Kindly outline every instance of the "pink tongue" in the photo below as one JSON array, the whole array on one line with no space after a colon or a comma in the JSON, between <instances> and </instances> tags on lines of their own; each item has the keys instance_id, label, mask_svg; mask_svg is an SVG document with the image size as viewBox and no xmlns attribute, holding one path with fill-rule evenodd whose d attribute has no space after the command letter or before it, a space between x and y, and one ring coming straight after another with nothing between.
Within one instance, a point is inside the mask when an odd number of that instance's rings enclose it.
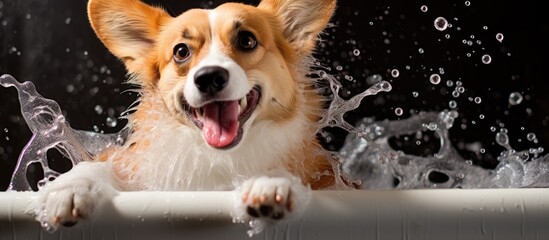
<instances>
[{"instance_id":1,"label":"pink tongue","mask_svg":"<svg viewBox=\"0 0 549 240\"><path fill-rule=\"evenodd\" d=\"M203 129L203 135L207 143L211 146L218 148L226 147L234 141L237 135L239 125L238 120L238 101L225 101L223 102L218 102L210 103L204 106Z\"/></svg>"}]
</instances>

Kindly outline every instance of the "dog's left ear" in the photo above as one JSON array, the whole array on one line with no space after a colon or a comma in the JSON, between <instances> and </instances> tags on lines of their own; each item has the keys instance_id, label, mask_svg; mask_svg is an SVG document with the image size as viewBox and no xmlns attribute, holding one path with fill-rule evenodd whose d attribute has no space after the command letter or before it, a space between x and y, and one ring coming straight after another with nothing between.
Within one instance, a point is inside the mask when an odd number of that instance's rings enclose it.
<instances>
[{"instance_id":1,"label":"dog's left ear","mask_svg":"<svg viewBox=\"0 0 549 240\"><path fill-rule=\"evenodd\" d=\"M262 0L258 8L273 12L283 25L284 36L289 40L295 50L302 55L310 54L315 47L318 36L326 27L334 12L336 4L336 0Z\"/></svg>"}]
</instances>

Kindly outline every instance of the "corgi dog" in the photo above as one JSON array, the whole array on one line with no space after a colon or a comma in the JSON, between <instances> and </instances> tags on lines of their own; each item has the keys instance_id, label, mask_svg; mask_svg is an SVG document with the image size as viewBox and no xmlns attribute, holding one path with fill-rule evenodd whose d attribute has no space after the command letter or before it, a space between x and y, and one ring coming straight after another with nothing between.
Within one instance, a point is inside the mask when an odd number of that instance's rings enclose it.
<instances>
[{"instance_id":1,"label":"corgi dog","mask_svg":"<svg viewBox=\"0 0 549 240\"><path fill-rule=\"evenodd\" d=\"M211 10L191 9L176 17L171 16L161 8L153 7L138 0L90 0L88 4L89 19L97 36L111 52L123 62L130 76L130 82L139 85L140 99L132 114L128 117L132 132L123 145L109 148L97 156L94 162L82 162L41 189L42 220L52 226L69 225L92 215L96 207L120 191L156 190L167 191L207 191L234 190L238 195L237 207L247 219L283 219L305 207L309 189L327 189L342 182L328 156L315 139L319 119L326 100L315 92L314 80L307 77L313 60L311 55L319 37L334 13L337 0L262 0L257 7L238 3L225 3Z\"/></svg>"}]
</instances>

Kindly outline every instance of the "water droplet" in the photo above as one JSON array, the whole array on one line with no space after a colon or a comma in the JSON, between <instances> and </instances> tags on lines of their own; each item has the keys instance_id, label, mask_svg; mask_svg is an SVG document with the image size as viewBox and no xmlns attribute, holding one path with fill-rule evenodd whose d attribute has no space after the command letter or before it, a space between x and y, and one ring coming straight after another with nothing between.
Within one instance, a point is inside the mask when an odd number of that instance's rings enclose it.
<instances>
[{"instance_id":1,"label":"water droplet","mask_svg":"<svg viewBox=\"0 0 549 240\"><path fill-rule=\"evenodd\" d=\"M32 17L30 13L27 13L25 16L25 18L28 19L26 20L31 19L31 17Z\"/></svg>"},{"instance_id":2,"label":"water droplet","mask_svg":"<svg viewBox=\"0 0 549 240\"><path fill-rule=\"evenodd\" d=\"M392 90L392 85L388 82L382 82L380 86L380 88L384 91L388 92Z\"/></svg>"},{"instance_id":3,"label":"water droplet","mask_svg":"<svg viewBox=\"0 0 549 240\"><path fill-rule=\"evenodd\" d=\"M496 40L500 42L502 42L504 38L504 35L501 33L497 33L496 36Z\"/></svg>"},{"instance_id":4,"label":"water droplet","mask_svg":"<svg viewBox=\"0 0 549 240\"><path fill-rule=\"evenodd\" d=\"M94 108L95 112L99 115L103 113L103 107L100 105L96 105Z\"/></svg>"},{"instance_id":5,"label":"water droplet","mask_svg":"<svg viewBox=\"0 0 549 240\"><path fill-rule=\"evenodd\" d=\"M465 6L470 6L471 2L470 4L470 1L465 1Z\"/></svg>"},{"instance_id":6,"label":"water droplet","mask_svg":"<svg viewBox=\"0 0 549 240\"><path fill-rule=\"evenodd\" d=\"M485 118L485 115L484 114L480 114L479 116L479 120L480 118L481 120Z\"/></svg>"},{"instance_id":7,"label":"water droplet","mask_svg":"<svg viewBox=\"0 0 549 240\"><path fill-rule=\"evenodd\" d=\"M336 66L336 70L340 71L343 70L343 67L339 65L340 66Z\"/></svg>"},{"instance_id":8,"label":"water droplet","mask_svg":"<svg viewBox=\"0 0 549 240\"><path fill-rule=\"evenodd\" d=\"M485 30L488 30L488 26L483 26L484 31Z\"/></svg>"},{"instance_id":9,"label":"water droplet","mask_svg":"<svg viewBox=\"0 0 549 240\"><path fill-rule=\"evenodd\" d=\"M452 87L454 84L455 83L451 80L447 80L446 83L446 84L448 87Z\"/></svg>"},{"instance_id":10,"label":"water droplet","mask_svg":"<svg viewBox=\"0 0 549 240\"><path fill-rule=\"evenodd\" d=\"M108 117L107 116L106 122L107 126L112 127L116 127L117 123L117 122L116 118Z\"/></svg>"},{"instance_id":11,"label":"water droplet","mask_svg":"<svg viewBox=\"0 0 549 240\"><path fill-rule=\"evenodd\" d=\"M432 74L430 77L430 82L435 85L438 85L440 83L441 79L440 75L436 74Z\"/></svg>"},{"instance_id":12,"label":"water droplet","mask_svg":"<svg viewBox=\"0 0 549 240\"><path fill-rule=\"evenodd\" d=\"M445 38L448 39L450 39L450 34L445 34Z\"/></svg>"},{"instance_id":13,"label":"water droplet","mask_svg":"<svg viewBox=\"0 0 549 240\"><path fill-rule=\"evenodd\" d=\"M354 57L355 56L359 56L360 54L360 50L358 49L354 49L353 52Z\"/></svg>"},{"instance_id":14,"label":"water droplet","mask_svg":"<svg viewBox=\"0 0 549 240\"><path fill-rule=\"evenodd\" d=\"M482 101L483 100L479 97L475 97L474 100L474 101L476 104L480 104Z\"/></svg>"},{"instance_id":15,"label":"water droplet","mask_svg":"<svg viewBox=\"0 0 549 240\"><path fill-rule=\"evenodd\" d=\"M413 93L412 91L412 96L415 98L419 96L419 93L415 91Z\"/></svg>"},{"instance_id":16,"label":"water droplet","mask_svg":"<svg viewBox=\"0 0 549 240\"><path fill-rule=\"evenodd\" d=\"M64 22L66 23L64 24L70 24L71 22L71 18L69 17L67 17Z\"/></svg>"},{"instance_id":17,"label":"water droplet","mask_svg":"<svg viewBox=\"0 0 549 240\"><path fill-rule=\"evenodd\" d=\"M490 55L486 54L482 56L482 62L485 64L490 64L492 60Z\"/></svg>"},{"instance_id":18,"label":"water droplet","mask_svg":"<svg viewBox=\"0 0 549 240\"><path fill-rule=\"evenodd\" d=\"M453 109L455 109L457 106L457 102L453 100L449 101L449 107Z\"/></svg>"},{"instance_id":19,"label":"water droplet","mask_svg":"<svg viewBox=\"0 0 549 240\"><path fill-rule=\"evenodd\" d=\"M370 76L366 79L366 81L368 84L372 84L372 85L377 83L383 80L382 76L379 74L375 74Z\"/></svg>"},{"instance_id":20,"label":"water droplet","mask_svg":"<svg viewBox=\"0 0 549 240\"><path fill-rule=\"evenodd\" d=\"M511 149L509 143L509 138L507 134L507 130L505 129L501 129L496 135L496 141L499 145L504 147L509 150Z\"/></svg>"},{"instance_id":21,"label":"water droplet","mask_svg":"<svg viewBox=\"0 0 549 240\"><path fill-rule=\"evenodd\" d=\"M422 5L420 8L421 11L423 12L427 12L428 11L428 7L426 5Z\"/></svg>"},{"instance_id":22,"label":"water droplet","mask_svg":"<svg viewBox=\"0 0 549 240\"><path fill-rule=\"evenodd\" d=\"M424 49L423 48L419 48L418 51L421 55L422 54L424 53Z\"/></svg>"},{"instance_id":23,"label":"water droplet","mask_svg":"<svg viewBox=\"0 0 549 240\"><path fill-rule=\"evenodd\" d=\"M532 141L536 140L537 137L536 136L534 133L528 133L527 135L527 139L528 141Z\"/></svg>"},{"instance_id":24,"label":"water droplet","mask_svg":"<svg viewBox=\"0 0 549 240\"><path fill-rule=\"evenodd\" d=\"M438 127L437 123L432 122L430 123L426 126L427 128L428 129L432 131L435 131Z\"/></svg>"},{"instance_id":25,"label":"water droplet","mask_svg":"<svg viewBox=\"0 0 549 240\"><path fill-rule=\"evenodd\" d=\"M6 128L4 128L4 132L7 133L10 131Z\"/></svg>"},{"instance_id":26,"label":"water droplet","mask_svg":"<svg viewBox=\"0 0 549 240\"><path fill-rule=\"evenodd\" d=\"M514 92L509 95L509 104L512 105L519 105L523 100L523 96L518 92Z\"/></svg>"},{"instance_id":27,"label":"water droplet","mask_svg":"<svg viewBox=\"0 0 549 240\"><path fill-rule=\"evenodd\" d=\"M448 27L448 23L446 19L442 17L439 17L435 19L434 24L435 28L440 31L444 31Z\"/></svg>"},{"instance_id":28,"label":"water droplet","mask_svg":"<svg viewBox=\"0 0 549 240\"><path fill-rule=\"evenodd\" d=\"M66 90L69 94L70 93L74 92L75 88L76 87L72 84L70 84L66 86Z\"/></svg>"},{"instance_id":29,"label":"water droplet","mask_svg":"<svg viewBox=\"0 0 549 240\"><path fill-rule=\"evenodd\" d=\"M396 108L395 110L395 114L398 116L401 116L403 113L403 109L399 107L400 108Z\"/></svg>"},{"instance_id":30,"label":"water droplet","mask_svg":"<svg viewBox=\"0 0 549 240\"><path fill-rule=\"evenodd\" d=\"M394 79L395 78L399 77L399 70L398 69L394 69L391 71L391 75Z\"/></svg>"}]
</instances>

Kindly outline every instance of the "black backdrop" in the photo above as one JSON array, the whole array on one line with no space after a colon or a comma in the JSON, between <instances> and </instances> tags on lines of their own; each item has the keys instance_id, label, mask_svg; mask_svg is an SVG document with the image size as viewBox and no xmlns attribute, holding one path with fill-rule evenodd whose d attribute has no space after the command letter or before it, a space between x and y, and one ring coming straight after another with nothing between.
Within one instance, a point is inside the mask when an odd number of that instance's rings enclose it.
<instances>
[{"instance_id":1,"label":"black backdrop","mask_svg":"<svg viewBox=\"0 0 549 240\"><path fill-rule=\"evenodd\" d=\"M327 31L324 42L316 55L347 87L342 95L352 94L365 89L367 75L378 74L391 81L394 90L390 93L365 99L359 109L348 114L350 123L367 116L379 119L396 119L410 116L410 112L448 109L450 99L457 102L460 116L451 132L454 144L462 149L461 153L479 165L488 168L495 166L497 155L504 149L494 143L495 134L489 127L503 123L509 130L512 146L518 149L541 146L549 148L549 98L544 59L549 53L549 20L545 13L549 11L549 2L544 0L511 1L479 0L466 1L439 0L405 1L371 0L367 1L341 0L333 21L335 26ZM87 21L85 0L0 0L0 73L9 73L21 81L33 81L41 95L58 101L73 128L95 131L116 132L126 123L120 119L115 126L106 124L107 117L117 118L137 97L124 90L131 87L124 84L124 67L99 43ZM19 152L30 137L30 133L20 115L15 90L0 88L0 190L6 189ZM191 7L214 7L224 1L152 0L146 2L164 6L173 16ZM445 80L462 81L466 91L458 98L451 97L451 91L456 87L446 87ZM453 27L443 32L437 31L432 24L438 15L447 18ZM508 105L508 95L516 90L526 97L522 104L515 106ZM443 67L443 82L436 87L428 82L428 76ZM327 146L335 149L343 142L344 131L332 129L335 139ZM405 151L421 153L432 151L411 141ZM465 151L464 145L479 142L487 152ZM535 144L525 139L528 132L535 132L540 142ZM492 55L492 64L482 64L480 57L485 54ZM390 69L399 69L400 76L392 79ZM503 43L496 42L495 34L504 33ZM393 110L399 106L405 113L398 117ZM469 99L480 97L482 101L479 105ZM422 5L429 7L427 13L420 10ZM412 96L414 91L419 93L418 97ZM484 120L478 117L484 113Z\"/></svg>"}]
</instances>

